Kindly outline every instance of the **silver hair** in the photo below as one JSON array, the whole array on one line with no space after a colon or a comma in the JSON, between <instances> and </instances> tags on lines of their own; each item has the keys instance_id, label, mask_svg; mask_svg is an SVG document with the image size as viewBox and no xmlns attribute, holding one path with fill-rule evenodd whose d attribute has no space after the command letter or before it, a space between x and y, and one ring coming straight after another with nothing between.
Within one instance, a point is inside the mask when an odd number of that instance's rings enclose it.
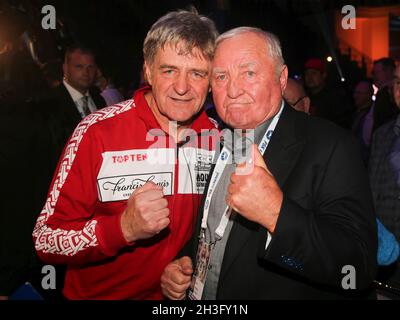
<instances>
[{"instance_id":1,"label":"silver hair","mask_svg":"<svg viewBox=\"0 0 400 320\"><path fill-rule=\"evenodd\" d=\"M275 70L278 77L282 70L285 63L282 53L281 45L278 37L272 33L263 30L259 28L251 27L238 27L225 32L218 37L216 41L216 47L225 40L229 39L241 34L248 33L253 33L259 36L264 39L270 56L276 64Z\"/></svg>"},{"instance_id":2,"label":"silver hair","mask_svg":"<svg viewBox=\"0 0 400 320\"><path fill-rule=\"evenodd\" d=\"M182 10L170 12L163 16L154 23L148 32L144 41L143 50L144 60L151 64L158 50L164 48L165 45L170 45L180 50L180 54L193 54L193 50L197 48L205 58L211 61L213 59L215 48L215 41L218 35L214 22L210 19L204 16L198 14L196 10L192 7L191 11Z\"/></svg>"}]
</instances>

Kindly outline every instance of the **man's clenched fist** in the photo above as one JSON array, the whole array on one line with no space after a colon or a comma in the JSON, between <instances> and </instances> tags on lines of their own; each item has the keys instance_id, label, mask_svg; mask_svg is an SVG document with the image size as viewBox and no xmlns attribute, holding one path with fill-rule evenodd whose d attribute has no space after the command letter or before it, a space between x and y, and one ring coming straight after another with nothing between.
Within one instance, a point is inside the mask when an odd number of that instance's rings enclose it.
<instances>
[{"instance_id":1,"label":"man's clenched fist","mask_svg":"<svg viewBox=\"0 0 400 320\"><path fill-rule=\"evenodd\" d=\"M127 207L121 217L121 226L124 237L129 243L137 240L150 238L155 235L168 226L170 222L169 215L168 203L163 194L162 188L151 182L147 182L146 184L134 191L128 200Z\"/></svg>"},{"instance_id":2,"label":"man's clenched fist","mask_svg":"<svg viewBox=\"0 0 400 320\"><path fill-rule=\"evenodd\" d=\"M193 273L193 268L191 259L187 256L185 256L168 264L163 273L161 279L161 286L163 294L167 297L172 300L180 300L184 299L186 295L186 291L189 287L191 282L191 277Z\"/></svg>"}]
</instances>

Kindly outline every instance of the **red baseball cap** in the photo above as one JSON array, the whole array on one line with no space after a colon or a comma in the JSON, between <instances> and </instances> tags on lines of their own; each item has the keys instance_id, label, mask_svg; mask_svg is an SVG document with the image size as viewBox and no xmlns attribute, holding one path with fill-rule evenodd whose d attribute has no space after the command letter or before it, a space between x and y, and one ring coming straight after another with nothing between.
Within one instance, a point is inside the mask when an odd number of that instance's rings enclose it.
<instances>
[{"instance_id":1,"label":"red baseball cap","mask_svg":"<svg viewBox=\"0 0 400 320\"><path fill-rule=\"evenodd\" d=\"M307 60L304 66L304 69L314 69L319 71L322 73L326 72L325 71L325 66L324 62L320 59L316 58L312 58L308 60Z\"/></svg>"}]
</instances>

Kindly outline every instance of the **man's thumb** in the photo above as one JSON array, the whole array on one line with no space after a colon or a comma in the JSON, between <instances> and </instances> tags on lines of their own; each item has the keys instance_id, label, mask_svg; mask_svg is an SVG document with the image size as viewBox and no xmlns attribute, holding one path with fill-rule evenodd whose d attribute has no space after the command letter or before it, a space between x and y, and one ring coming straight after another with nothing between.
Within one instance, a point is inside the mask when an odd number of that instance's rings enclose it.
<instances>
[{"instance_id":1,"label":"man's thumb","mask_svg":"<svg viewBox=\"0 0 400 320\"><path fill-rule=\"evenodd\" d=\"M184 256L178 260L180 267L182 271L185 275L191 275L193 272L192 260L188 256Z\"/></svg>"},{"instance_id":2,"label":"man's thumb","mask_svg":"<svg viewBox=\"0 0 400 320\"><path fill-rule=\"evenodd\" d=\"M268 171L267 167L263 158L263 157L260 152L257 145L255 144L253 144L252 147L252 160L254 164L255 165L263 168L267 170Z\"/></svg>"}]
</instances>

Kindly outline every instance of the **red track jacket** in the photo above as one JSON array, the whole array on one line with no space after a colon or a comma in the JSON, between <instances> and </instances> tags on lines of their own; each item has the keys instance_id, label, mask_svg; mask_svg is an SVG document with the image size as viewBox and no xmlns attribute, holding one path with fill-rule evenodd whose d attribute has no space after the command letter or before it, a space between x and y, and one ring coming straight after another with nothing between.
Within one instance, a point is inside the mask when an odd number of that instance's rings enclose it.
<instances>
[{"instance_id":1,"label":"red track jacket","mask_svg":"<svg viewBox=\"0 0 400 320\"><path fill-rule=\"evenodd\" d=\"M178 147L168 136L164 139L160 128L143 95L150 88L143 88L135 93L134 98L91 114L78 125L66 146L55 173L44 208L37 220L33 235L37 252L43 261L50 264L68 264L63 295L70 299L161 299L160 278L164 268L175 256L189 238L196 219L198 207L213 156L212 139L208 139L209 146L194 149L189 143ZM127 200L134 189L142 185L148 180L163 186L170 211L170 225L155 237L129 244L124 239L120 224L120 217L126 206ZM217 128L203 111L190 126L194 133ZM159 142L158 149L148 149L155 144Z\"/></svg>"}]
</instances>

